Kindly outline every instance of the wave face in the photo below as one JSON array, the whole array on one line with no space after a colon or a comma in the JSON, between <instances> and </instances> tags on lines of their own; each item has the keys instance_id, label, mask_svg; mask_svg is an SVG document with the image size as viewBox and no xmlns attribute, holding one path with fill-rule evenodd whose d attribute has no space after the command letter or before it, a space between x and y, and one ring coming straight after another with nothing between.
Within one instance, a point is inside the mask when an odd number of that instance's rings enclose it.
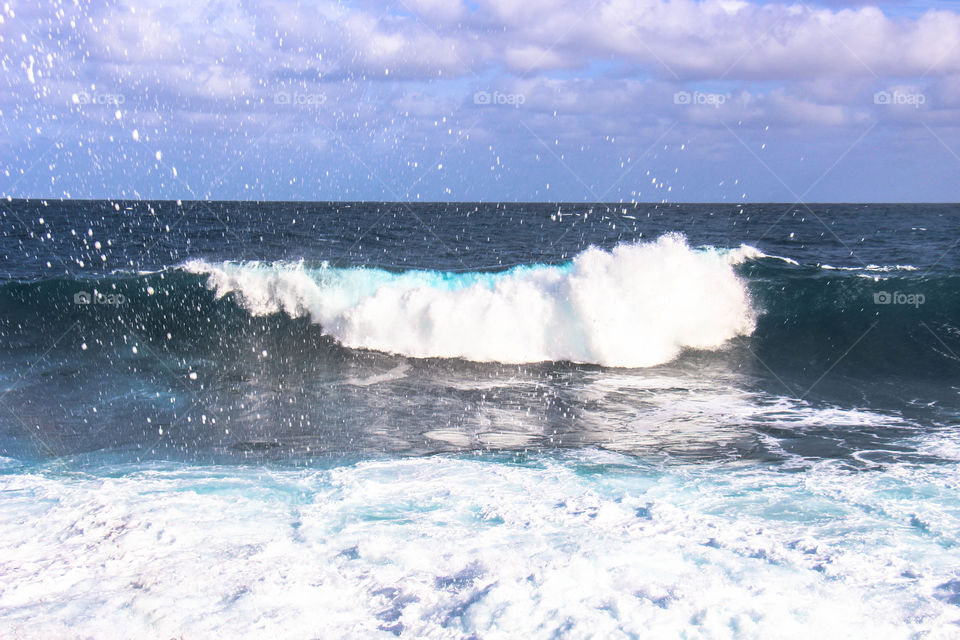
<instances>
[{"instance_id":1,"label":"wave face","mask_svg":"<svg viewBox=\"0 0 960 640\"><path fill-rule=\"evenodd\" d=\"M293 317L307 316L343 345L417 357L461 358L481 362L522 363L546 361L566 361L622 367L646 367L670 361L684 348L716 349L732 338L753 332L755 318L747 288L732 268L742 255L691 249L682 236L670 233L653 242L621 244L608 251L590 247L567 264L522 266L501 272L470 272L410 271L399 273L369 268L310 268L300 263L211 263L197 259L184 264L185 271L208 276L208 285L219 298L233 293L250 313L257 316L283 312Z\"/></svg>"}]
</instances>

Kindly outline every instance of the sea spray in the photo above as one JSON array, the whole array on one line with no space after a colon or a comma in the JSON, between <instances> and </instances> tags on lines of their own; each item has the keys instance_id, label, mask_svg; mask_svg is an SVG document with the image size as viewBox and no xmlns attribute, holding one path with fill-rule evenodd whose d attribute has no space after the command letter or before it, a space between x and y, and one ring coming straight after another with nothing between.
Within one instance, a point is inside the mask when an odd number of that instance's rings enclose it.
<instances>
[{"instance_id":1,"label":"sea spray","mask_svg":"<svg viewBox=\"0 0 960 640\"><path fill-rule=\"evenodd\" d=\"M667 234L652 242L622 243L608 251L591 246L566 264L517 267L507 271L458 273L415 270L397 273L371 268L311 268L302 263L210 262L194 260L184 264L185 271L208 275L208 286L220 297L233 293L249 312L258 316L282 312L294 317L307 316L343 345L419 357L438 357L509 363L567 361L624 367L646 367L670 361L684 348L716 349L732 338L753 332L755 316L747 289L732 267L749 254L692 249L681 234Z\"/></svg>"}]
</instances>

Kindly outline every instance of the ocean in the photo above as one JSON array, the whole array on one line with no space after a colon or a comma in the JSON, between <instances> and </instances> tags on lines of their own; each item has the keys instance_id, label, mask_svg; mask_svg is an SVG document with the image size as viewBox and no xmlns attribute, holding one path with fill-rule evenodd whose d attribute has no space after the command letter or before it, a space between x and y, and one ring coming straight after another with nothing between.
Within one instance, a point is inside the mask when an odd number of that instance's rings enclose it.
<instances>
[{"instance_id":1,"label":"ocean","mask_svg":"<svg viewBox=\"0 0 960 640\"><path fill-rule=\"evenodd\" d=\"M85 201L6 200L0 212L0 636L20 638L393 637L470 638L957 638L960 627L960 205L611 204Z\"/></svg>"}]
</instances>

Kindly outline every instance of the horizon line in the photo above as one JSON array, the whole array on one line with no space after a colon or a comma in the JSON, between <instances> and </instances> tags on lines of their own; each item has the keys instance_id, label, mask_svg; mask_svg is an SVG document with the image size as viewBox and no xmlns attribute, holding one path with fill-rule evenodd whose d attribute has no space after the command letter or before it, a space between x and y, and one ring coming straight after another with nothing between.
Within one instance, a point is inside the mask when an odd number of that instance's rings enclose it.
<instances>
[{"instance_id":1,"label":"horizon line","mask_svg":"<svg viewBox=\"0 0 960 640\"><path fill-rule=\"evenodd\" d=\"M799 201L795 202L783 201L743 201L739 202L719 201L684 201L662 202L645 201L629 202L598 202L563 200L373 200L327 200L243 199L155 198L97 197L24 196L18 197L0 196L2 200L8 202L54 201L63 202L178 202L281 204L377 204L381 205L450 204L566 205L620 207L710 205L724 206L771 205L796 207L819 205L960 205L960 201L923 201L919 200L885 201Z\"/></svg>"}]
</instances>

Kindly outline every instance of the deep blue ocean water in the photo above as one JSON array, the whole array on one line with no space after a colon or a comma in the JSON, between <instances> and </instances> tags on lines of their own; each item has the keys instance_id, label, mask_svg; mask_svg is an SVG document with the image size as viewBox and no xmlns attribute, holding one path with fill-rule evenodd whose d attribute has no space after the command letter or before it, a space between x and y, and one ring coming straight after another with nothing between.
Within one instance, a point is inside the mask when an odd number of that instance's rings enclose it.
<instances>
[{"instance_id":1,"label":"deep blue ocean water","mask_svg":"<svg viewBox=\"0 0 960 640\"><path fill-rule=\"evenodd\" d=\"M960 205L664 205L11 201L0 203L0 609L2 635L37 637L396 637L957 637L960 632Z\"/></svg>"}]
</instances>

